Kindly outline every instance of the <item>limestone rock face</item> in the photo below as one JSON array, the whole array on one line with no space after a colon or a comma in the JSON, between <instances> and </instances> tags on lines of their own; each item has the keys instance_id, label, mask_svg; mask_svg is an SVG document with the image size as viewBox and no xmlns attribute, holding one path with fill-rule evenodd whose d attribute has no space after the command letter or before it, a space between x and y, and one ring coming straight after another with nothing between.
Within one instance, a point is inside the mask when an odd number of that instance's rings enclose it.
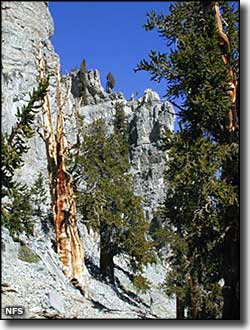
<instances>
[{"instance_id":1,"label":"limestone rock face","mask_svg":"<svg viewBox=\"0 0 250 330\"><path fill-rule=\"evenodd\" d=\"M153 213L163 200L166 188L164 182L163 174L167 158L166 153L161 150L165 129L173 130L174 121L173 116L169 113L174 113L172 106L167 102L162 102L157 93L149 89L144 92L144 96L139 99L126 100L121 92L105 93L101 85L99 71L89 71L87 77L88 86L96 86L95 93L88 97L89 104L79 107L79 112L84 118L86 126L95 120L103 118L112 132L112 123L115 116L116 108L117 103L123 105L129 128L131 170L134 180L134 189L135 193L143 198L143 208L146 216L149 221L153 219ZM71 103L72 113L74 112L75 105L79 96L79 73L76 72L70 76L72 89ZM75 140L73 136L69 134L69 139L73 142Z\"/></svg>"},{"instance_id":2,"label":"limestone rock face","mask_svg":"<svg viewBox=\"0 0 250 330\"><path fill-rule=\"evenodd\" d=\"M167 156L165 152L161 150L164 136L164 131L167 129L173 130L173 120L170 115L166 110L174 111L168 102L162 103L156 93L150 90L146 90L143 98L139 100L139 104L130 123L131 166L132 164L131 172L134 178L134 185L135 193L143 197L143 205L146 217L150 221L153 217L153 213L162 201L163 201L166 188L164 182L164 172Z\"/></svg>"},{"instance_id":3,"label":"limestone rock face","mask_svg":"<svg viewBox=\"0 0 250 330\"><path fill-rule=\"evenodd\" d=\"M87 103L91 105L93 105L116 99L124 99L124 96L120 93L107 93L101 83L100 75L99 71L96 69L94 70L87 70L86 74L87 90L86 92L87 96ZM71 91L74 98L79 98L81 94L81 76L80 71L74 70L67 76L71 81L72 85L71 86Z\"/></svg>"},{"instance_id":4,"label":"limestone rock face","mask_svg":"<svg viewBox=\"0 0 250 330\"><path fill-rule=\"evenodd\" d=\"M88 105L80 107L80 112L84 117L87 125L94 120L103 117L112 130L111 123L114 117L116 103L123 104L128 121L130 131L131 157L132 173L135 180L135 192L144 198L144 209L150 221L152 213L162 199L164 194L163 172L166 156L160 149L162 133L165 128L173 129L173 120L171 116L165 109L170 107L168 103L162 103L156 92L146 90L143 97L139 99L126 100L121 92L106 93L101 83L98 70L89 70L86 75L87 83L87 93ZM37 85L38 72L37 67L38 46L42 45L48 71L52 75L50 81L50 89L52 112L56 113L55 98L55 78L53 74L59 62L58 56L55 52L50 39L54 31L53 22L46 2L2 2L3 23L2 28L2 116L2 129L9 132L16 121L15 115L18 107L24 105L29 98L29 94ZM47 171L46 156L44 143L38 134L30 141L30 150L25 156L25 165L17 174L18 179L26 183L32 183L40 171L46 176ZM80 92L80 72L76 71L65 77L64 93L69 95L64 107L66 126L66 133L70 143L74 143L76 139L76 130L75 115ZM41 115L37 115L36 129L41 132Z\"/></svg>"},{"instance_id":5,"label":"limestone rock face","mask_svg":"<svg viewBox=\"0 0 250 330\"><path fill-rule=\"evenodd\" d=\"M29 99L29 94L38 84L37 56L39 46L41 45L47 65L48 72L52 73L58 63L59 59L55 52L50 39L53 34L54 30L53 22L47 6L47 2L37 2L3 1L2 3L2 130L9 132L16 122L16 117L17 107L22 107ZM31 149L25 156L25 162L26 164L18 174L19 179L27 183L31 183L39 170L46 174L45 147L43 142L37 134L30 142ZM51 95L56 95L53 91L55 86L55 80L53 76L51 78ZM37 129L41 124L41 118L38 114L36 125ZM52 106L55 100L51 99Z\"/></svg>"},{"instance_id":6,"label":"limestone rock face","mask_svg":"<svg viewBox=\"0 0 250 330\"><path fill-rule=\"evenodd\" d=\"M35 318L43 318L51 312L51 308L69 317L126 318L155 317L162 318L175 316L175 307L161 292L158 286L162 280L155 279L157 270L163 276L166 270L162 265L155 269L147 269L148 277L153 283L157 283L148 295L140 296L139 301L133 301L135 294L132 284L122 270L116 270L116 274L120 281L131 293L124 302L122 288L116 292L114 288L98 280L98 275L95 271L98 267L98 236L94 233L89 233L84 225L80 223L80 229L84 244L85 253L93 267L92 277L90 281L90 287L93 291L91 300L86 301L77 290L69 286L65 290L55 274L50 273L42 262L28 265L17 259L17 246L9 237L8 232L4 231L3 239L4 257L4 279L11 284L16 283L16 288L19 293L19 301L14 297L6 295L4 303L8 304L15 303L24 304L31 312L31 316ZM112 122L114 118L117 104L123 105L129 127L130 147L131 173L134 179L134 192L143 198L143 209L148 220L152 220L154 212L163 200L166 188L163 178L163 173L167 160L167 155L161 149L164 129L173 129L173 118L168 111L174 112L168 102L162 102L157 94L151 90L146 90L142 98L127 100L121 92L107 93L101 84L99 71L95 70L89 70L86 75L87 83L87 105L83 106L79 104L79 92L80 76L79 71L75 71L63 78L63 95L67 97L64 105L63 112L65 117L66 135L70 145L76 142L76 112L84 116L86 126L98 118L103 118L112 130ZM51 37L54 31L53 22L46 2L32 1L28 2L6 1L2 3L2 130L9 132L16 122L16 115L17 107L22 107L29 99L29 94L38 84L37 58L39 45L41 45L50 78L50 102L55 121L56 115L56 106L55 102L56 88L55 71L60 62L51 42ZM24 158L25 164L21 170L17 171L16 178L26 184L32 184L40 172L47 177L47 165L45 145L38 133L29 141L30 149ZM51 235L45 236L38 224L34 237L25 242L37 248L41 254L45 253L45 243ZM38 114L35 125L37 131L42 133L41 125L42 121L41 114ZM124 269L128 266L120 258L115 261ZM78 308L74 308L76 300ZM142 310L144 314L140 316ZM113 310L114 305L117 309Z\"/></svg>"}]
</instances>

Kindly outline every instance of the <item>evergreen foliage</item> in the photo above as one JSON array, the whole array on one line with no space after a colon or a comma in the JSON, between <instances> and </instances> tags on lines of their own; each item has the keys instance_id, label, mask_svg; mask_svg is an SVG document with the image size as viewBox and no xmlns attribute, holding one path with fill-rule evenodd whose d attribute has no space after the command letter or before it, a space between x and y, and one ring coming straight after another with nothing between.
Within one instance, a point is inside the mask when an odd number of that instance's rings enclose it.
<instances>
[{"instance_id":1,"label":"evergreen foliage","mask_svg":"<svg viewBox=\"0 0 250 330\"><path fill-rule=\"evenodd\" d=\"M141 275L138 275L133 277L133 284L137 289L143 293L145 293L150 289L151 283Z\"/></svg>"},{"instance_id":2,"label":"evergreen foliage","mask_svg":"<svg viewBox=\"0 0 250 330\"><path fill-rule=\"evenodd\" d=\"M81 104L83 105L87 105L87 81L86 76L87 72L86 61L87 60L83 59L80 69L80 90Z\"/></svg>"},{"instance_id":3,"label":"evergreen foliage","mask_svg":"<svg viewBox=\"0 0 250 330\"><path fill-rule=\"evenodd\" d=\"M101 119L94 121L83 135L83 140L80 147L80 151L76 159L78 170L78 176L83 176L86 184L85 188L81 190L79 185L76 193L78 207L82 215L88 226L99 232L101 244L100 249L100 255L101 259L100 264L102 273L108 276L111 281L114 282L114 268L113 257L122 253L127 254L130 258L132 270L138 275L143 271L143 265L155 261L152 242L148 241L146 237L148 230L148 224L145 219L141 206L141 199L133 194L133 184L131 176L128 172L130 167L129 160L129 152L127 130L124 113L122 106L118 105L116 111L116 116L114 122L114 131L110 132L105 122Z\"/></svg>"},{"instance_id":4,"label":"evergreen foliage","mask_svg":"<svg viewBox=\"0 0 250 330\"><path fill-rule=\"evenodd\" d=\"M47 215L44 214L44 208L47 203L47 192L45 186L45 181L44 177L40 172L36 180L33 185L30 189L31 199L33 210L33 215L37 217L41 220L47 216Z\"/></svg>"},{"instance_id":5,"label":"evergreen foliage","mask_svg":"<svg viewBox=\"0 0 250 330\"><path fill-rule=\"evenodd\" d=\"M175 133L167 132L165 147L169 154L169 162L166 171L166 181L170 187L161 214L163 225L154 235L162 243L170 244L171 254L168 258L172 270L166 277L166 292L177 296L182 309L187 308L189 318L239 318L239 167L239 138L238 131L233 134L228 133L226 120L230 105L227 93L229 80L228 75L229 64L233 69L236 81L239 77L238 55L238 14L229 2L221 1L221 14L228 24L227 31L231 44L230 63L225 66L222 60L222 51L219 45L213 12L208 2L195 1L197 2L179 2L170 5L170 12L168 16L151 12L145 25L146 30L157 29L160 35L167 43L170 51L165 53L153 51L149 54L149 60L142 60L136 69L149 71L153 80L160 82L164 78L168 82L166 95L174 102L179 104L179 131ZM218 281L223 278L226 285L221 289ZM226 313L231 300L231 314Z\"/></svg>"},{"instance_id":6,"label":"evergreen foliage","mask_svg":"<svg viewBox=\"0 0 250 330\"><path fill-rule=\"evenodd\" d=\"M12 129L10 134L6 133L1 133L1 160L2 164L1 167L2 189L2 197L6 196L13 185L13 177L15 170L20 169L23 165L23 161L22 157L29 149L27 142L35 133L33 125L36 114L40 109L45 97L49 82L47 79L39 83L38 87L35 91L34 89L32 94L29 94L30 98L28 104L23 106L22 109L17 108L17 123Z\"/></svg>"},{"instance_id":7,"label":"evergreen foliage","mask_svg":"<svg viewBox=\"0 0 250 330\"><path fill-rule=\"evenodd\" d=\"M21 233L26 233L28 236L33 234L33 221L32 219L33 215L33 211L32 207L30 190L28 189L27 185L22 185L18 183L13 183L11 189L8 190L8 194L6 195L7 201L2 202L2 222L4 226L8 229L10 234L14 239L18 239L18 235Z\"/></svg>"},{"instance_id":8,"label":"evergreen foliage","mask_svg":"<svg viewBox=\"0 0 250 330\"><path fill-rule=\"evenodd\" d=\"M32 199L32 191L27 186L16 182L13 178L15 171L23 166L23 155L29 150L28 140L34 135L35 131L33 125L36 114L44 101L44 99L48 86L49 81L47 79L39 83L38 88L30 95L30 99L27 105L23 106L21 110L18 107L17 115L17 123L12 129L10 134L5 133L1 133L1 158L2 164L1 168L2 188L2 207L1 205L3 223L9 230L11 235L15 238L17 238L18 234L24 232L28 235L33 234L33 227L32 218L33 214Z\"/></svg>"},{"instance_id":9,"label":"evergreen foliage","mask_svg":"<svg viewBox=\"0 0 250 330\"><path fill-rule=\"evenodd\" d=\"M14 182L6 197L6 201L2 201L2 217L3 225L9 230L10 234L14 239L18 239L18 235L21 233L24 233L29 236L33 235L34 223L34 217L38 217L41 222L47 217L47 213L44 213L44 206L46 205L47 197L45 186L44 179L41 173L40 173L37 179L31 187L27 187L29 186Z\"/></svg>"},{"instance_id":10,"label":"evergreen foliage","mask_svg":"<svg viewBox=\"0 0 250 330\"><path fill-rule=\"evenodd\" d=\"M107 76L107 84L106 91L109 93L111 93L115 85L115 79L112 73L110 71Z\"/></svg>"}]
</instances>

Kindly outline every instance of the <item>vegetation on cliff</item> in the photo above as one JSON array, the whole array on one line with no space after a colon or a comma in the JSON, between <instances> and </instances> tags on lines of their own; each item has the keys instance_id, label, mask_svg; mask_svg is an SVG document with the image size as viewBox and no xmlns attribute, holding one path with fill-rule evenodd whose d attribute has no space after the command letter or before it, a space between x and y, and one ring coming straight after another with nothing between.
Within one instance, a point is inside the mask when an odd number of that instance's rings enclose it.
<instances>
[{"instance_id":1,"label":"vegetation on cliff","mask_svg":"<svg viewBox=\"0 0 250 330\"><path fill-rule=\"evenodd\" d=\"M81 143L77 152L74 158L75 183L78 209L81 212L83 220L87 226L92 228L100 234L100 268L103 275L108 276L111 282L114 282L114 256L124 253L128 255L130 259L132 270L141 273L143 269L142 266L155 260L154 257L153 244L147 238L149 225L146 221L141 206L141 198L133 194L133 183L132 178L129 172L130 166L129 157L128 131L123 108L119 103L116 107L116 113L113 125L113 133L102 119L96 120L85 129L81 129L80 138ZM138 277L135 283L144 287L142 277ZM84 178L84 186L81 190L82 178Z\"/></svg>"},{"instance_id":2,"label":"vegetation on cliff","mask_svg":"<svg viewBox=\"0 0 250 330\"><path fill-rule=\"evenodd\" d=\"M186 309L188 318L196 319L217 318L232 319L239 317L239 164L238 102L235 94L239 77L238 14L232 3L222 1L220 8L218 2L198 1L196 2L179 2L170 5L170 15L150 13L144 29L149 30L156 29L168 47L168 51L164 53L153 51L149 54L149 60L142 60L136 70L145 70L150 72L153 79L159 82L164 79L168 82L166 94L174 104L178 104L179 131L174 133L167 132L165 148L169 154L169 162L166 171L166 181L170 187L161 214L163 224L155 237L170 244L171 254L167 259L172 269L166 280L166 290L168 294L177 294L177 318L184 318L184 309ZM223 290L220 288L221 279L225 280ZM219 9L224 20L223 27Z\"/></svg>"},{"instance_id":3,"label":"vegetation on cliff","mask_svg":"<svg viewBox=\"0 0 250 330\"><path fill-rule=\"evenodd\" d=\"M2 204L1 208L3 225L7 227L13 237L17 237L20 233L24 232L29 235L33 233L33 223L34 209L32 201L33 191L25 184L18 183L14 178L16 171L22 167L24 163L23 157L29 149L29 140L35 133L34 121L36 113L40 110L44 100L49 83L47 79L43 79L39 84L37 88L30 95L30 99L27 105L24 105L21 109L17 108L17 122L9 134L5 132L1 132L1 169L2 191Z\"/></svg>"}]
</instances>

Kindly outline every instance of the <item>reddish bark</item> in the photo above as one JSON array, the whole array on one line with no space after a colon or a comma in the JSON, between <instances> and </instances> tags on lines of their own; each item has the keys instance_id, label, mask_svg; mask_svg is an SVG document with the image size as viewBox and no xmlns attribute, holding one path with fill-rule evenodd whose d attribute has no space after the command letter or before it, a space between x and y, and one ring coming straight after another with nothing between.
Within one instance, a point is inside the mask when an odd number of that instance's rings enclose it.
<instances>
[{"instance_id":1,"label":"reddish bark","mask_svg":"<svg viewBox=\"0 0 250 330\"><path fill-rule=\"evenodd\" d=\"M234 77L234 73L233 72L232 67L229 66L228 71L229 82L230 81L227 91L228 97L229 95L230 104L228 112L228 123L227 128L230 133L235 131L239 129L239 108L237 107L238 103L237 101L238 91L237 81ZM222 21L219 8L219 2L214 2L212 3L215 15L215 20L218 33L219 43L220 47L223 51L222 58L224 64L226 65L230 64L229 62L230 46L230 42L228 36L224 33L223 28Z\"/></svg>"},{"instance_id":2,"label":"reddish bark","mask_svg":"<svg viewBox=\"0 0 250 330\"><path fill-rule=\"evenodd\" d=\"M65 159L68 151L64 127L64 122L62 110L62 99L60 81L60 75L58 70L57 79L57 120L56 135L54 130L49 100L49 96L47 93L43 107L43 120L44 138L46 146L48 163L48 170L50 186L52 210L56 233L57 250L65 275L70 279L77 280L78 284L83 284L83 277L85 269L84 262L83 246L79 234L76 221L76 206L74 198L71 175L67 171ZM39 65L40 79L45 78L45 66L40 50L39 59Z\"/></svg>"}]
</instances>

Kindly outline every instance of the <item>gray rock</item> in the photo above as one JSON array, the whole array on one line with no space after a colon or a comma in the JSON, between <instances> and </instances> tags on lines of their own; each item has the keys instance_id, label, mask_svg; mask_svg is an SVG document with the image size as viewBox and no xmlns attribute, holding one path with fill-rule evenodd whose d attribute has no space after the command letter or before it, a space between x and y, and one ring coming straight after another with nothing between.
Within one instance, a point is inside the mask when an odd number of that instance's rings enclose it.
<instances>
[{"instance_id":1,"label":"gray rock","mask_svg":"<svg viewBox=\"0 0 250 330\"><path fill-rule=\"evenodd\" d=\"M86 125L99 118L104 118L111 130L115 112L116 103L122 103L130 126L131 160L131 172L134 177L135 193L143 197L144 201L144 210L148 220L152 219L154 211L162 200L164 196L164 190L163 173L166 156L160 149L162 133L165 128L173 129L173 117L165 109L173 110L167 102L163 103L155 92L146 89L143 97L139 99L126 100L121 93L106 93L101 85L99 70L89 70L87 74L88 96L88 105L80 108L80 112L85 118ZM55 97L55 80L54 71L59 62L58 57L54 50L50 39L54 31L53 22L45 2L2 2L3 20L2 89L3 93L2 120L4 130L9 131L16 121L15 114L18 106L21 107L28 99L28 94L37 84L37 59L38 45L42 42L44 55L46 59L48 70L51 74L50 89L52 112L56 114ZM45 146L38 133L30 142L30 150L24 157L25 164L21 170L17 172L16 176L19 181L32 184L40 171L47 176L47 168ZM70 144L76 143L76 125L75 114L79 96L80 80L79 71L76 71L65 77L63 87L65 95L70 88L64 110L66 126L66 134ZM41 116L38 114L36 125L37 129L41 124ZM41 28L36 28L38 20Z\"/></svg>"},{"instance_id":2,"label":"gray rock","mask_svg":"<svg viewBox=\"0 0 250 330\"><path fill-rule=\"evenodd\" d=\"M146 217L150 222L154 216L154 212L163 200L165 195L166 187L164 181L164 171L167 159L167 155L161 149L165 129L173 130L173 119L170 114L166 111L166 107L171 108L167 102L161 102L157 93L150 90L146 90L142 99L140 99L133 117L130 122L131 166L132 164L131 173L134 178L134 185L135 193L139 195L143 198L143 206Z\"/></svg>"},{"instance_id":3,"label":"gray rock","mask_svg":"<svg viewBox=\"0 0 250 330\"><path fill-rule=\"evenodd\" d=\"M2 255L3 257L8 256L8 260L9 262L12 261L16 259L18 255L18 252L19 244L15 242L9 234L9 230L3 227L2 228L1 244L2 246Z\"/></svg>"},{"instance_id":4,"label":"gray rock","mask_svg":"<svg viewBox=\"0 0 250 330\"><path fill-rule=\"evenodd\" d=\"M54 290L50 292L48 296L49 302L50 307L51 307L59 312L63 314L65 313L64 303L62 297Z\"/></svg>"},{"instance_id":5,"label":"gray rock","mask_svg":"<svg viewBox=\"0 0 250 330\"><path fill-rule=\"evenodd\" d=\"M40 43L43 45L43 51L47 64L48 70L51 74L55 69L58 62L58 57L53 48L50 39L54 31L53 21L47 7L46 2L39 2L3 1L2 3L2 130L9 132L16 122L16 117L17 107L22 107L29 99L29 94L38 84L37 56ZM30 149L24 158L25 164L21 170L16 173L18 180L29 184L33 182L39 172L47 173L46 155L44 143L38 135L30 140ZM51 95L55 95L54 78L52 74L51 81ZM41 124L41 119L39 114L35 126L38 128ZM54 105L54 96L51 100L51 104Z\"/></svg>"},{"instance_id":6,"label":"gray rock","mask_svg":"<svg viewBox=\"0 0 250 330\"><path fill-rule=\"evenodd\" d=\"M105 99L97 102L90 102L90 104L80 107L79 112L84 118L86 126L92 123L94 120L102 118L106 123L112 133L115 114L117 104L122 104L126 115L129 126L129 133L131 164L131 173L134 179L134 187L135 193L143 198L143 208L146 216L149 221L153 219L155 211L162 202L165 196L166 188L164 181L164 172L167 156L161 149L165 129L173 130L173 116L169 112L175 112L168 102L162 102L156 92L148 89L140 100L126 100L121 93L113 93L109 94L104 92ZM96 87L96 95L102 91L99 73L95 70L96 74L90 74L88 83ZM75 95L77 95L78 74L74 73L71 77ZM71 95L71 108L70 112L74 113L74 104L78 101ZM73 131L72 117L69 123L69 131ZM76 139L70 133L68 137L71 143Z\"/></svg>"},{"instance_id":7,"label":"gray rock","mask_svg":"<svg viewBox=\"0 0 250 330\"><path fill-rule=\"evenodd\" d=\"M14 304L24 306L27 312L25 317L43 318L54 317L62 314L66 317L89 318L168 318L175 314L174 300L169 300L158 287L163 280L166 269L161 265L144 270L148 279L155 284L150 292L144 295L137 292L127 275L121 270L116 270L116 275L122 287L113 287L100 281L96 278L88 276L91 299L84 298L78 290L69 285L68 280L56 271L60 266L58 259L53 257L53 267L45 258L49 250L47 244L55 235L51 227L45 235L37 218L34 237L24 241L39 255L44 257L38 264L27 264L16 258L19 244L14 242L6 229L2 229L3 258L2 263L2 280L15 287L18 293L14 296L10 293L3 296L2 305ZM122 104L129 124L131 159L131 173L134 179L134 192L143 198L143 209L148 220L152 220L155 211L163 200L166 188L163 179L163 173L168 157L161 149L164 128L173 129L173 117L166 110L174 111L167 102L162 102L156 92L147 89L142 98L126 100L122 93L106 93L100 81L100 73L96 70L89 70L87 76L88 91L87 95L88 105L80 107L79 111L85 118L86 126L98 118L103 118L112 130L112 123L115 113L116 104ZM42 43L48 71L51 75L50 82L50 100L54 123L56 116L56 107L55 100L56 90L55 69L59 63L59 59L50 40L54 30L52 18L49 12L47 2L35 2L3 1L2 6L2 125L4 131L9 132L16 122L16 110L29 100L28 93L37 86L37 61L38 45ZM29 185L33 183L39 173L47 175L46 151L44 143L38 133L30 141L30 150L24 157L25 165L15 174L18 180ZM64 78L63 95L68 95L63 111L65 117L66 135L70 145L76 143L76 114L79 101L79 72L75 71ZM99 264L99 238L95 233L87 231L85 226L81 223L80 230L84 243L85 255L89 257L95 269ZM120 256L115 260L125 271L129 272L128 263ZM36 129L41 131L41 114L38 114L35 125Z\"/></svg>"}]
</instances>

